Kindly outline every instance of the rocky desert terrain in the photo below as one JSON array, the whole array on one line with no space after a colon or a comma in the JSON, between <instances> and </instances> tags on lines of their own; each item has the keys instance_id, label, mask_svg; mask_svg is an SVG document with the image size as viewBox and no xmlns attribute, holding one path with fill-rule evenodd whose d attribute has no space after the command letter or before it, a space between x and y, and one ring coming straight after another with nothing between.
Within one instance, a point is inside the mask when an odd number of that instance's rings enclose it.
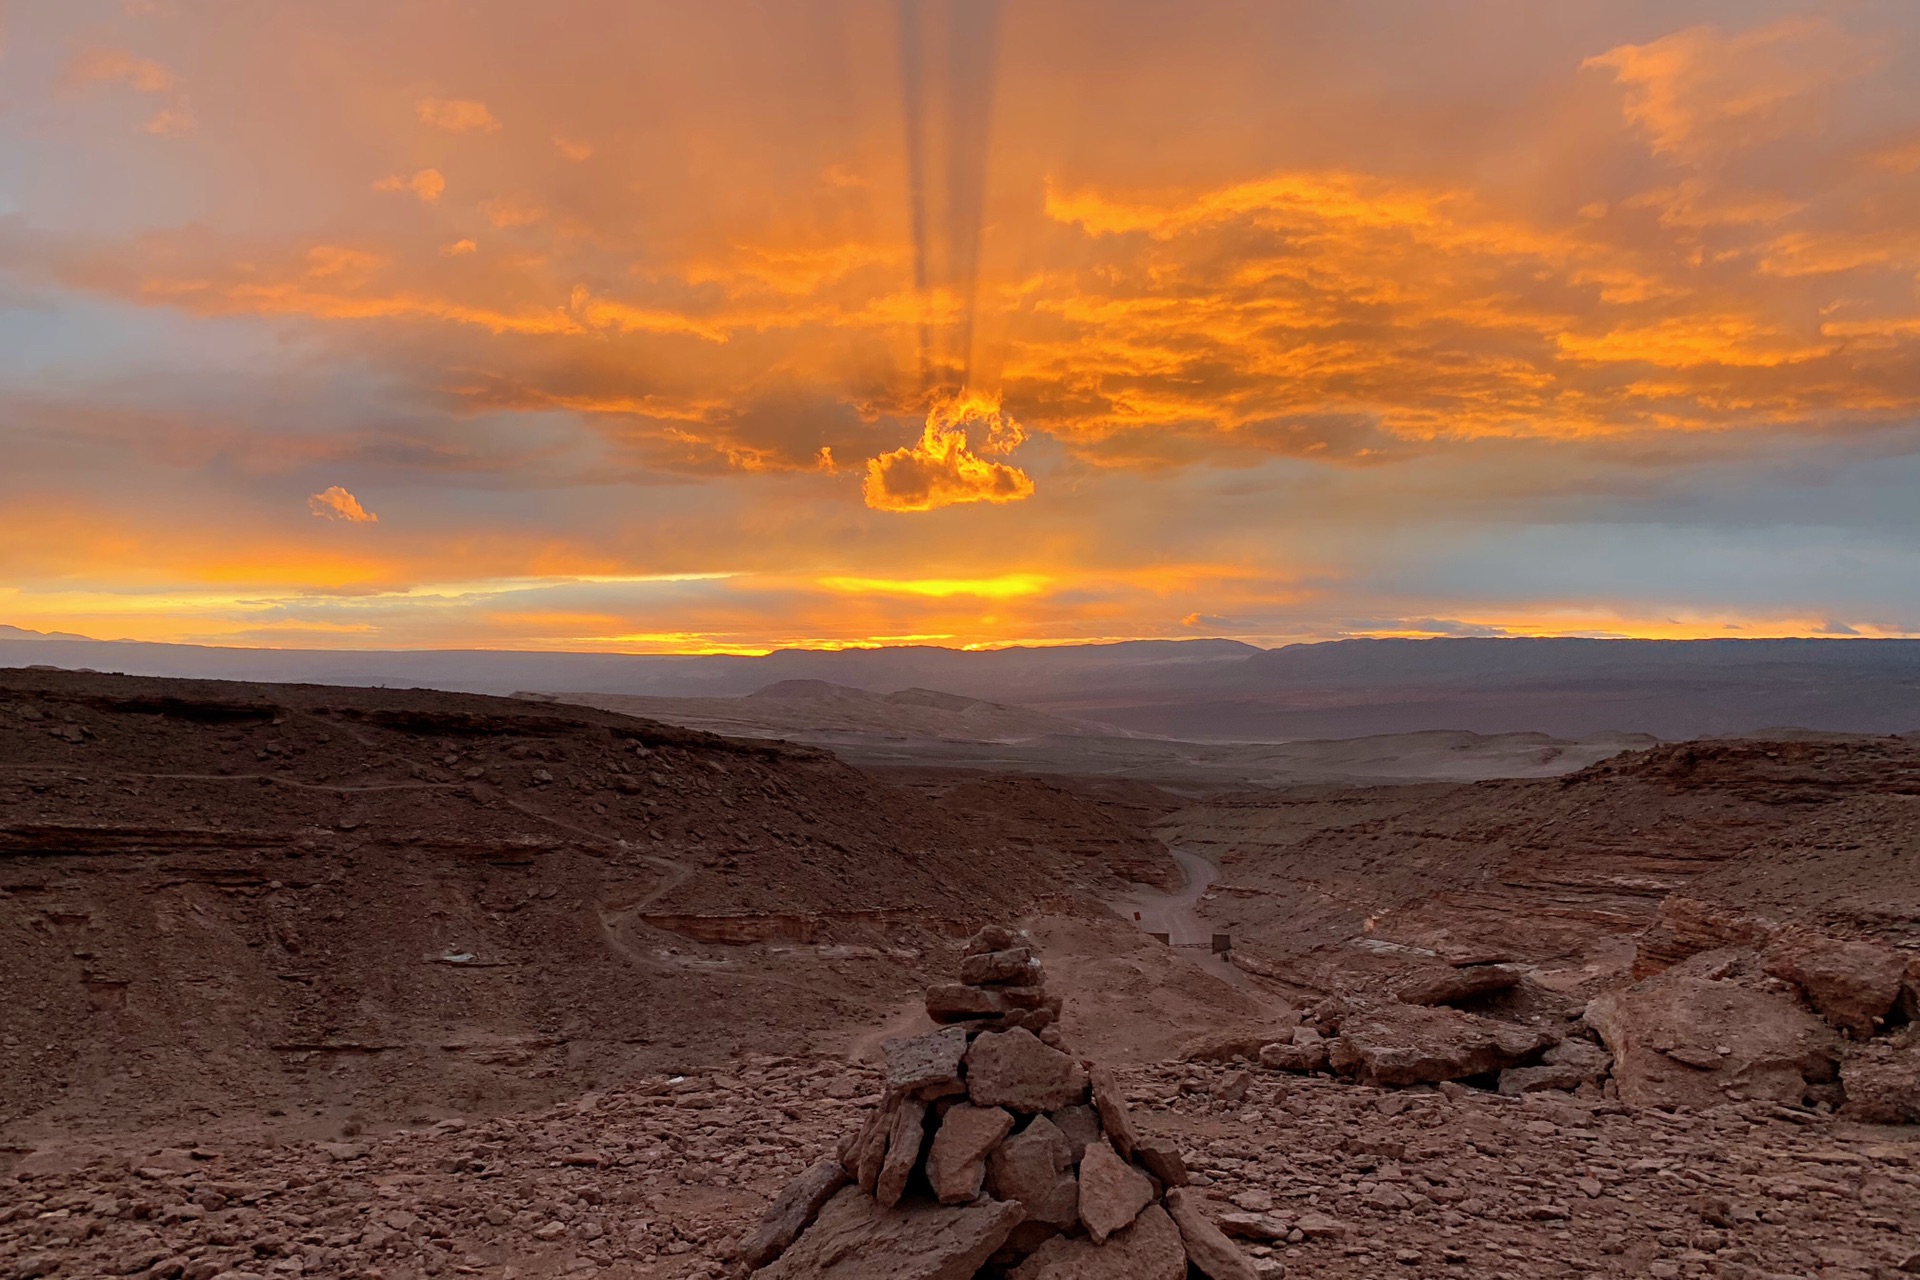
<instances>
[{"instance_id":1,"label":"rocky desert terrain","mask_svg":"<svg viewBox=\"0 0 1920 1280\"><path fill-rule=\"evenodd\" d=\"M225 683L14 669L0 685L0 1277L486 1277L955 1276L1714 1276L1886 1280L1920 1271L1920 823L1920 749L1903 739L1804 736L1655 746L1549 778L1179 795L1146 783L910 769L864 772L816 746L730 739L586 706L420 691ZM954 1115L978 1133L979 1199L930 1164ZM1159 901L1198 936L1229 935L1228 956L1153 940L1131 914ZM901 1074L923 1046L966 1046L944 1073ZM929 1226L941 1213L979 1226L963 1249ZM1216 873L1186 895L1173 853Z\"/></svg>"}]
</instances>

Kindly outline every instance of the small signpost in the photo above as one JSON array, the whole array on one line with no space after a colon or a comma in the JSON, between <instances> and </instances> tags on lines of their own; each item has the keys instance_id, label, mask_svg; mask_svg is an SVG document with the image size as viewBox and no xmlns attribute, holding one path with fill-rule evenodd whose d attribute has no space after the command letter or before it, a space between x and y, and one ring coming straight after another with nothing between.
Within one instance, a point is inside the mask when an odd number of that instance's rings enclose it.
<instances>
[{"instance_id":1,"label":"small signpost","mask_svg":"<svg viewBox=\"0 0 1920 1280\"><path fill-rule=\"evenodd\" d=\"M1213 933L1212 938L1212 952L1219 955L1227 955L1231 949L1230 935L1226 933Z\"/></svg>"},{"instance_id":2,"label":"small signpost","mask_svg":"<svg viewBox=\"0 0 1920 1280\"><path fill-rule=\"evenodd\" d=\"M1170 940L1170 933L1164 932L1150 932L1149 936L1154 939L1165 945L1171 945Z\"/></svg>"}]
</instances>

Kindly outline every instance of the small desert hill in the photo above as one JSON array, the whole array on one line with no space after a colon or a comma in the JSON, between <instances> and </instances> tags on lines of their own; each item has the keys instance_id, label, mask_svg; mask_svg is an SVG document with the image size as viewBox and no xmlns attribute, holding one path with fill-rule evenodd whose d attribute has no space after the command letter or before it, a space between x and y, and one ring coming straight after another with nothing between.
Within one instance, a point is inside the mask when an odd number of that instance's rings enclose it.
<instances>
[{"instance_id":1,"label":"small desert hill","mask_svg":"<svg viewBox=\"0 0 1920 1280\"><path fill-rule=\"evenodd\" d=\"M654 697L598 693L516 694L524 698L551 698L720 733L746 737L782 737L832 741L835 735L941 739L975 742L1010 742L1049 737L1101 736L1134 737L1130 732L1070 718L929 689L909 688L882 694L816 679L791 679L774 682L744 697Z\"/></svg>"},{"instance_id":2,"label":"small desert hill","mask_svg":"<svg viewBox=\"0 0 1920 1280\"><path fill-rule=\"evenodd\" d=\"M1114 891L1126 875L1164 883L1174 872L1157 843L1134 829L1112 859L1078 827L1057 833L1046 805L996 815L956 808L862 773L819 749L730 739L584 707L428 691L211 682L0 670L0 971L10 975L0 1018L0 1132L176 1117L184 1109L294 1111L288 1123L390 1114L416 1106L492 1107L568 1095L628 1071L724 1060L732 1052L833 1048L848 1027L876 1020L917 987L921 952L982 922ZM1083 798L1071 821L1116 836L1122 829Z\"/></svg>"},{"instance_id":3,"label":"small desert hill","mask_svg":"<svg viewBox=\"0 0 1920 1280\"><path fill-rule=\"evenodd\" d=\"M1648 951L1667 964L1703 948L1737 942L1738 921L1756 919L1890 944L1920 954L1920 741L1797 734L1782 740L1715 740L1667 745L1615 757L1561 778L1382 788L1305 787L1216 797L1173 813L1157 828L1168 843L1207 854L1222 868L1222 880L1206 914L1235 938L1237 962L1306 990L1344 989L1411 966L1502 957L1540 966L1547 982L1588 995L1622 978ZM1711 917L1734 931L1716 939L1701 919Z\"/></svg>"}]
</instances>

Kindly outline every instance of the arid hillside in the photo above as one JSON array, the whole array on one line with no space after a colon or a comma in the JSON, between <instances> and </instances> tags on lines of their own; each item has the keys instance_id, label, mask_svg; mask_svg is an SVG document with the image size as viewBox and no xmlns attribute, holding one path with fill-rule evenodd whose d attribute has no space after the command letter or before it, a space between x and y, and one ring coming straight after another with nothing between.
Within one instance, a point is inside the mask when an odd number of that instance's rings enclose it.
<instances>
[{"instance_id":1,"label":"arid hillside","mask_svg":"<svg viewBox=\"0 0 1920 1280\"><path fill-rule=\"evenodd\" d=\"M984 813L878 781L813 748L730 740L587 708L434 692L176 681L48 671L0 672L0 971L10 976L0 1015L0 1126L14 1133L252 1110L333 1134L343 1119L571 1096L619 1072L720 1061L737 1051L835 1050L848 1030L880 1018L917 983L915 964L928 940L1121 885L1114 872L1159 883L1176 874L1155 841L1135 830L1123 846L1054 833L1049 805ZM1074 800L1074 821L1117 833L1094 801Z\"/></svg>"},{"instance_id":2,"label":"arid hillside","mask_svg":"<svg viewBox=\"0 0 1920 1280\"><path fill-rule=\"evenodd\" d=\"M1594 991L1631 970L1641 949L1668 963L1689 955L1689 944L1662 943L1683 903L1710 903L1714 912L1920 950L1920 743L1903 738L1801 737L1793 740L1686 743L1624 755L1561 778L1369 789L1305 788L1217 797L1174 813L1157 828L1169 842L1208 854L1223 870L1207 916L1233 935L1240 960L1312 989L1334 989L1433 960L1500 957L1540 966L1568 991Z\"/></svg>"}]
</instances>

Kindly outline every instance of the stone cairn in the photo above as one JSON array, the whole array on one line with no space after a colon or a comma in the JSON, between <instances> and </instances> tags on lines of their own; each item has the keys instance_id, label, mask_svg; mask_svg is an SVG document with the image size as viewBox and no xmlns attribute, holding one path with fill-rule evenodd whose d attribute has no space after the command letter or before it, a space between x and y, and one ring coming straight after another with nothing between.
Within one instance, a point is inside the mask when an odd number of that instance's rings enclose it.
<instances>
[{"instance_id":1,"label":"stone cairn","mask_svg":"<svg viewBox=\"0 0 1920 1280\"><path fill-rule=\"evenodd\" d=\"M1185 1280L1192 1271L1211 1280L1254 1280L1253 1266L1207 1215L1174 1146L1136 1134L1111 1072L1069 1054L1055 1024L1062 1002L1045 994L1043 968L1018 933L992 925L969 940L958 983L935 986L927 995L927 1012L942 1030L885 1042L886 1092L859 1132L791 1183L736 1249L744 1268L767 1280Z\"/></svg>"}]
</instances>

